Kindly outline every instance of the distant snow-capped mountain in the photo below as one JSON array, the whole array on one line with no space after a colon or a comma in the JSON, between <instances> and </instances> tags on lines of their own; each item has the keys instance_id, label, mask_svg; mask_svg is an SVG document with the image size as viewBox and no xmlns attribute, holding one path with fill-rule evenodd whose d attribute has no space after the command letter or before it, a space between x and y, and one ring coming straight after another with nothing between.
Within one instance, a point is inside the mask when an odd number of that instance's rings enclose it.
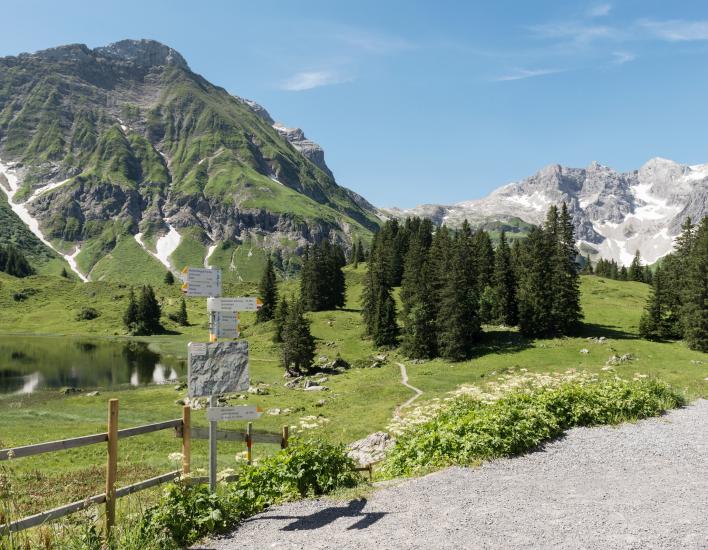
<instances>
[{"instance_id":1,"label":"distant snow-capped mountain","mask_svg":"<svg viewBox=\"0 0 708 550\"><path fill-rule=\"evenodd\" d=\"M595 257L612 258L625 265L629 264L638 249L645 262L652 263L671 251L675 237L679 234L681 225L688 216L697 221L708 214L708 164L688 166L661 158L653 158L636 171L621 173L595 162L583 169L549 165L531 177L505 185L483 199L462 202L452 206L424 205L411 209L384 209L389 216L403 217L415 215L428 217L437 223L456 226L466 219L477 225L496 220L501 221L517 218L533 224L542 223L549 205L566 202L572 214L580 251Z\"/></svg>"}]
</instances>

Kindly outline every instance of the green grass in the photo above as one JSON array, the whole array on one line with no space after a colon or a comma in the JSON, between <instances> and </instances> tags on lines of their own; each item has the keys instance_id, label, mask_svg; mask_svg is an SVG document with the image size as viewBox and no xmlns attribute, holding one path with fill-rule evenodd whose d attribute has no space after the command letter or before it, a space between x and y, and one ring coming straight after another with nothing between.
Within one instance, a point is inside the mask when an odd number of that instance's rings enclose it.
<instances>
[{"instance_id":1,"label":"green grass","mask_svg":"<svg viewBox=\"0 0 708 550\"><path fill-rule=\"evenodd\" d=\"M140 283L156 285L163 282L167 270L159 261L145 251L131 235L123 235L118 238L115 248L101 258L93 267L90 274L93 281L99 281L107 280L114 282L121 282L129 284L135 282L135 278L130 274L135 273L141 273Z\"/></svg>"},{"instance_id":2,"label":"green grass","mask_svg":"<svg viewBox=\"0 0 708 550\"><path fill-rule=\"evenodd\" d=\"M662 379L690 398L708 395L708 362L705 354L691 351L681 342L656 343L637 339L637 326L649 287L641 284L582 277L582 298L586 323L583 334L573 338L526 340L514 331L490 326L473 359L459 364L438 360L415 364L392 352L386 365L379 369L355 368L327 380L330 391L309 393L285 388L277 347L271 342L272 324L255 325L253 314L242 314L242 329L251 346L251 382L269 384L269 394L232 402L291 410L291 414L276 416L265 415L255 423L256 430L279 431L284 424L298 427L301 417L322 415L330 421L308 433L335 442L349 442L388 426L395 408L412 395L401 383L397 360L406 363L411 383L425 392L418 402L423 404L442 397L462 384L481 384L498 379L510 369L525 369L530 373L564 373L570 369L599 374L610 355L632 354L633 359L615 367L614 375L630 380L637 373ZM44 275L18 279L0 274L0 332L126 337L120 321L129 287L109 282L82 283ZM0 446L13 446L105 431L106 401L112 397L120 398L120 426L125 427L178 417L181 409L174 401L184 395L170 385L102 392L98 398L79 396L60 397L57 392L43 392L33 396L0 396ZM12 468L26 486L21 511L28 513L100 490L105 448L97 446L13 461ZM346 310L308 314L317 343L317 355L340 356L352 363L376 353L369 341L360 339L362 328L358 310L365 265L353 270L347 267L348 297ZM166 457L179 449L179 442L166 432L120 441L121 485L175 468ZM181 328L165 320L165 326L176 334L142 338L156 350L184 358L188 340L204 341L207 335L204 299L187 300L191 327ZM179 286L156 285L156 291L165 311L175 311L180 299ZM245 450L241 443L220 443L220 468L234 467L234 453ZM76 309L83 303L99 309L101 316L93 321L75 322ZM251 295L257 291L253 282L226 285L224 295ZM195 442L193 457L195 467L206 467L206 442ZM12 293L31 287L38 292L23 302L14 302ZM274 445L254 445L256 458L273 452ZM281 291L288 294L297 289L297 280L282 282ZM204 411L194 411L195 423L205 425ZM586 338L604 335L607 339L602 345Z\"/></svg>"}]
</instances>

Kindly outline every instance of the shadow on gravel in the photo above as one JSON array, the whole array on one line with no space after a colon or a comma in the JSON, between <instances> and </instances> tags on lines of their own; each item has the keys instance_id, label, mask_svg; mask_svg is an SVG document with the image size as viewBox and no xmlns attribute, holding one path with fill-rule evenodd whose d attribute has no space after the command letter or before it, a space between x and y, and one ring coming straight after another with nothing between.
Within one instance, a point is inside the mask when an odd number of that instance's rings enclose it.
<instances>
[{"instance_id":1,"label":"shadow on gravel","mask_svg":"<svg viewBox=\"0 0 708 550\"><path fill-rule=\"evenodd\" d=\"M359 520L346 528L349 530L358 529L356 530L365 529L382 519L387 514L384 512L364 512L363 510L367 503L367 499L360 499L349 502L347 506L333 507L326 508L308 516L266 516L252 519L248 521L263 520L271 520L276 519L287 520L291 519L296 520L281 529L283 531L315 530L330 524L341 518L359 518Z\"/></svg>"}]
</instances>

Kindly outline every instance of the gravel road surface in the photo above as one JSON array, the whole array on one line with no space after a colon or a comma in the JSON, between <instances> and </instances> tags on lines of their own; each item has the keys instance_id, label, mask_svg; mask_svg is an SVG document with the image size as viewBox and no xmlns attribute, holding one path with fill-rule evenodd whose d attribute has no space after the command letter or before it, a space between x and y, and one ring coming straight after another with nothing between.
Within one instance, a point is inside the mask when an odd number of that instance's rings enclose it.
<instances>
[{"instance_id":1,"label":"gravel road surface","mask_svg":"<svg viewBox=\"0 0 708 550\"><path fill-rule=\"evenodd\" d=\"M684 409L672 411L663 417L615 427L573 429L541 450L522 457L497 460L475 469L452 468L421 478L403 481L374 491L366 500L339 502L327 499L304 501L281 506L252 518L225 538L204 542L194 548L221 550L250 548L305 549L507 549L530 548L605 549L708 549L708 400L701 400Z\"/></svg>"}]
</instances>

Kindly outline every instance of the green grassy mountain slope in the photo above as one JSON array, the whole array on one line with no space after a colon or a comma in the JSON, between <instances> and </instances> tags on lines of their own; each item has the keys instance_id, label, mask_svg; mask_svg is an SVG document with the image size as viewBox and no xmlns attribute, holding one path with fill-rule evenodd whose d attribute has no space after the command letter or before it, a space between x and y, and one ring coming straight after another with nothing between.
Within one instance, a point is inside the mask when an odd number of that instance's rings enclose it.
<instances>
[{"instance_id":1,"label":"green grassy mountain slope","mask_svg":"<svg viewBox=\"0 0 708 550\"><path fill-rule=\"evenodd\" d=\"M377 228L376 211L292 146L251 103L234 96L191 71L179 53L157 42L127 40L102 48L73 45L0 59L0 166L18 179L13 202L23 202L46 239L56 242L57 251L80 247L79 268L94 279L100 274L91 272L101 259L100 276L111 277L121 269L108 255L122 238L143 235L143 265L157 251L173 270L181 269L185 254L171 246L159 246L159 241L173 228L186 239L197 232L205 249L223 242L240 243L256 239L265 247L279 250L287 257L296 256L306 244L326 239L346 245Z\"/></svg>"}]
</instances>

